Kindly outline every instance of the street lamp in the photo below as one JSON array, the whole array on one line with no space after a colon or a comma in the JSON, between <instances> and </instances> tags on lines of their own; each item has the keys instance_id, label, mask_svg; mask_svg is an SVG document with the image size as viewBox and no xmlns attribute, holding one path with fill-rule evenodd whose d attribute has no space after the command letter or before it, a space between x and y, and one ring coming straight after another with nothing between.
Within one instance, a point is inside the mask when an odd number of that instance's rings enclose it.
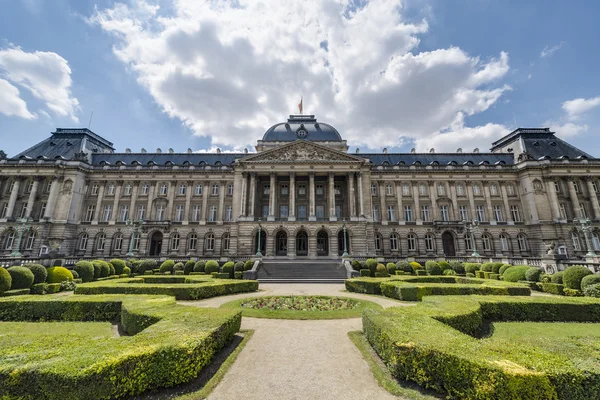
<instances>
[{"instance_id":1,"label":"street lamp","mask_svg":"<svg viewBox=\"0 0 600 400\"><path fill-rule=\"evenodd\" d=\"M343 227L343 233L344 251L342 257L349 257L349 254L347 250L347 232L346 225L344 222Z\"/></svg>"},{"instance_id":2,"label":"street lamp","mask_svg":"<svg viewBox=\"0 0 600 400\"><path fill-rule=\"evenodd\" d=\"M592 232L591 220L589 218L585 219L575 219L572 221L576 224L581 224L581 230L583 231L586 245L587 251L586 257L597 257L593 247L590 242L589 236Z\"/></svg>"},{"instance_id":3,"label":"street lamp","mask_svg":"<svg viewBox=\"0 0 600 400\"><path fill-rule=\"evenodd\" d=\"M473 257L480 257L480 255L477 251L476 247L475 234L478 230L479 222L476 218L471 224L467 220L463 220L464 229L470 237L473 249L473 253L470 255Z\"/></svg>"},{"instance_id":4,"label":"street lamp","mask_svg":"<svg viewBox=\"0 0 600 400\"><path fill-rule=\"evenodd\" d=\"M127 254L125 255L128 257L132 257L134 256L133 249L134 240L137 235L138 230L139 226L143 224L143 219L139 219L138 221L135 221L131 219L127 219L126 224L126 226L132 226L132 231L130 240L129 245L129 250Z\"/></svg>"},{"instance_id":5,"label":"street lamp","mask_svg":"<svg viewBox=\"0 0 600 400\"><path fill-rule=\"evenodd\" d=\"M262 227L260 223L259 222L258 228L257 245L257 249L256 256L258 257L262 257L261 248L261 242L260 244L261 237Z\"/></svg>"},{"instance_id":6,"label":"street lamp","mask_svg":"<svg viewBox=\"0 0 600 400\"><path fill-rule=\"evenodd\" d=\"M27 224L33 219L29 218L21 218L16 220L17 223L20 223L20 225L15 226L15 230L18 234L17 246L16 247L10 254L11 257L21 257L22 255L19 250L20 250L22 239L23 233L31 227Z\"/></svg>"}]
</instances>

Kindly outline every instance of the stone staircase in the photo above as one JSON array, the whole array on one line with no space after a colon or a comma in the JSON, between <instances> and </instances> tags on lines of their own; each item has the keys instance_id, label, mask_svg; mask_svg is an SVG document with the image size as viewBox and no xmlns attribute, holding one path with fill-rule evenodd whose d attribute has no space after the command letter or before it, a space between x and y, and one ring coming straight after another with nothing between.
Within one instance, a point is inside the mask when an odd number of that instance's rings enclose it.
<instances>
[{"instance_id":1,"label":"stone staircase","mask_svg":"<svg viewBox=\"0 0 600 400\"><path fill-rule=\"evenodd\" d=\"M258 280L262 283L343 283L347 276L346 270L342 265L340 260L304 260L300 261L296 260L264 260L258 271Z\"/></svg>"}]
</instances>

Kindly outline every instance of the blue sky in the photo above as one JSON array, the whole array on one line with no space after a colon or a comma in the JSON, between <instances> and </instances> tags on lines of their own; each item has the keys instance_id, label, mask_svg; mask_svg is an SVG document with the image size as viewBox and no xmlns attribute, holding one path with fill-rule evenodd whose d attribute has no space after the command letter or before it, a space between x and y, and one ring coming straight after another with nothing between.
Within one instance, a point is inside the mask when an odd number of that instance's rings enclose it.
<instances>
[{"instance_id":1,"label":"blue sky","mask_svg":"<svg viewBox=\"0 0 600 400\"><path fill-rule=\"evenodd\" d=\"M284 120L303 95L306 111L337 127L350 146L378 152L385 146L397 151L421 150L452 151L459 147L487 149L492 141L514 129L515 121L522 127L551 126L562 137L594 155L600 156L597 125L600 121L600 82L597 71L600 64L599 24L600 4L594 1L416 1L336 1L286 2L277 0L222 2L178 1L137 1L0 0L0 126L3 140L0 148L12 156L46 137L57 127L87 127L93 110L92 130L114 143L117 151L173 147L177 151L223 148L240 150L253 144L269 126Z\"/></svg>"}]
</instances>

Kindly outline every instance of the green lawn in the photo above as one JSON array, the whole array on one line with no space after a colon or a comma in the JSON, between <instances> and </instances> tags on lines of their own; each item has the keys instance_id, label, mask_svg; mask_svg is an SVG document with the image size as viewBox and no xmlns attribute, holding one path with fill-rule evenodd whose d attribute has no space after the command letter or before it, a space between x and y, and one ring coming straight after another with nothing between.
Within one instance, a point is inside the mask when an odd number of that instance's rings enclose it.
<instances>
[{"instance_id":1,"label":"green lawn","mask_svg":"<svg viewBox=\"0 0 600 400\"><path fill-rule=\"evenodd\" d=\"M113 337L113 328L111 322L0 322L0 348L7 347L6 341L13 339L8 337L13 335L18 342L24 336L34 335L39 337L40 334L53 336L58 335L65 335L78 336L83 338L100 339Z\"/></svg>"}]
</instances>

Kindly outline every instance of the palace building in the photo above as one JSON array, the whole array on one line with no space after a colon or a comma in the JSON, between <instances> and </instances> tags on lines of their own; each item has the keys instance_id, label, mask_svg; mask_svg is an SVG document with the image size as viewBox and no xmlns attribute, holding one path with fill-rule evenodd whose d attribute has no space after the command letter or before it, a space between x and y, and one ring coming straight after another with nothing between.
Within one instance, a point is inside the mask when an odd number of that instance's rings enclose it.
<instances>
[{"instance_id":1,"label":"palace building","mask_svg":"<svg viewBox=\"0 0 600 400\"><path fill-rule=\"evenodd\" d=\"M250 258L259 250L265 258L339 259L346 249L351 256L396 259L410 257L466 257L476 249L482 257L525 258L544 255L550 243L570 259L585 257L587 246L600 247L596 231L584 236L579 219L600 220L599 192L600 161L555 136L548 128L518 129L492 144L489 152L463 151L452 153L388 153L385 149L378 153L349 152L347 143L336 129L310 115L291 115L287 121L270 127L256 146L256 153L204 153L164 151L116 152L111 142L87 129L57 129L49 138L12 157L0 153L0 252L5 257L17 251L25 257L37 257L48 250L70 257L124 257L130 250L138 257L186 257L227 259ZM468 234L464 221L478 221L474 234Z\"/></svg>"}]
</instances>

